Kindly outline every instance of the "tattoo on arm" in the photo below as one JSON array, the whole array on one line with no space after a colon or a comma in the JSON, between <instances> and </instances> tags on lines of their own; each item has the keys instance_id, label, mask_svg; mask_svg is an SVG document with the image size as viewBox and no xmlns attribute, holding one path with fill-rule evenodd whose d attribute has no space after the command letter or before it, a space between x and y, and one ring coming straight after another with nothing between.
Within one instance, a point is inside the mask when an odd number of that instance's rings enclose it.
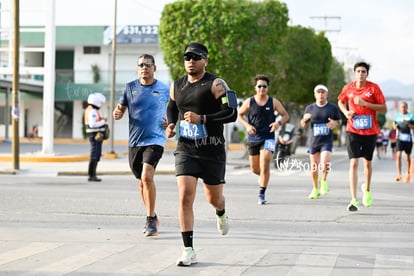
<instances>
[{"instance_id":1,"label":"tattoo on arm","mask_svg":"<svg viewBox=\"0 0 414 276\"><path fill-rule=\"evenodd\" d=\"M223 80L219 79L218 78L216 85L215 85L217 90L216 90L218 95L221 95L225 94L226 90L226 86Z\"/></svg>"}]
</instances>

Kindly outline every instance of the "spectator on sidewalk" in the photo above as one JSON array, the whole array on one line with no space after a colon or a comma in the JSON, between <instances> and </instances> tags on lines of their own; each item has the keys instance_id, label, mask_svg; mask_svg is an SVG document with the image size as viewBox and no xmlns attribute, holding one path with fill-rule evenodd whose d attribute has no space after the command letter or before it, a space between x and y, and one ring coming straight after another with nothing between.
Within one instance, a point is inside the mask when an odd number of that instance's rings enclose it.
<instances>
[{"instance_id":1,"label":"spectator on sidewalk","mask_svg":"<svg viewBox=\"0 0 414 276\"><path fill-rule=\"evenodd\" d=\"M84 123L86 126L86 131L90 144L90 157L88 169L88 181L100 182L102 179L98 178L96 172L98 163L100 159L102 153L102 149L103 137L99 136L105 130L104 126L106 123L106 118L102 117L99 111L100 107L105 103L105 96L101 93L94 93L89 95L87 100L88 104L84 113Z\"/></svg>"}]
</instances>

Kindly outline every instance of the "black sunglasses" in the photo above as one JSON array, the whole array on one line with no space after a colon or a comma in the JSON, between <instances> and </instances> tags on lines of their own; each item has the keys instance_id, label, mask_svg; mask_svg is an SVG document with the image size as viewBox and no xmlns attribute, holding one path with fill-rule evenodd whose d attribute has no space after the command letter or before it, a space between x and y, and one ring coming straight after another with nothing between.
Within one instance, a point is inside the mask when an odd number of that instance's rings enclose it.
<instances>
[{"instance_id":1,"label":"black sunglasses","mask_svg":"<svg viewBox=\"0 0 414 276\"><path fill-rule=\"evenodd\" d=\"M144 66L148 68L152 68L150 67L154 66L154 63L141 63L137 64L138 67L143 68Z\"/></svg>"},{"instance_id":2,"label":"black sunglasses","mask_svg":"<svg viewBox=\"0 0 414 276\"><path fill-rule=\"evenodd\" d=\"M260 89L261 88L268 88L268 86L266 85L259 85L256 87Z\"/></svg>"},{"instance_id":3,"label":"black sunglasses","mask_svg":"<svg viewBox=\"0 0 414 276\"><path fill-rule=\"evenodd\" d=\"M191 54L188 54L184 55L184 60L186 61L190 61L191 59L195 61L197 61L203 59L203 57L199 55Z\"/></svg>"}]
</instances>

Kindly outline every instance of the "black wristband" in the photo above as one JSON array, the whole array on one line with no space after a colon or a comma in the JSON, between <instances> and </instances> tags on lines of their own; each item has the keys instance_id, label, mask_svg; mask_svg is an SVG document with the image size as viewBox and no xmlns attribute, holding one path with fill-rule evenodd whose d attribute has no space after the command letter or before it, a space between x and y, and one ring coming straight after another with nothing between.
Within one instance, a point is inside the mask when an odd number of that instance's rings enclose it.
<instances>
[{"instance_id":1,"label":"black wristband","mask_svg":"<svg viewBox=\"0 0 414 276\"><path fill-rule=\"evenodd\" d=\"M200 123L203 124L204 124L204 115L202 114L200 114Z\"/></svg>"}]
</instances>

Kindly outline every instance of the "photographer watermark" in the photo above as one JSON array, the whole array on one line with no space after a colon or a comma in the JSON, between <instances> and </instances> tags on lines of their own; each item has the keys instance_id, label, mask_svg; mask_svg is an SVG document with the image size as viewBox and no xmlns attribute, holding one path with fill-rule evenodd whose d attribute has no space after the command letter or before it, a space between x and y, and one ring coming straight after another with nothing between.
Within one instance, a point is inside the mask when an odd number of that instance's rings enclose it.
<instances>
[{"instance_id":1,"label":"photographer watermark","mask_svg":"<svg viewBox=\"0 0 414 276\"><path fill-rule=\"evenodd\" d=\"M330 162L326 163L326 165L322 163L316 164L317 163L312 164L308 161L304 161L299 159L290 158L290 156L286 156L284 157L277 155L275 159L274 159L276 167L279 171L290 172L299 172L328 171L328 172L332 170L332 163Z\"/></svg>"}]
</instances>

